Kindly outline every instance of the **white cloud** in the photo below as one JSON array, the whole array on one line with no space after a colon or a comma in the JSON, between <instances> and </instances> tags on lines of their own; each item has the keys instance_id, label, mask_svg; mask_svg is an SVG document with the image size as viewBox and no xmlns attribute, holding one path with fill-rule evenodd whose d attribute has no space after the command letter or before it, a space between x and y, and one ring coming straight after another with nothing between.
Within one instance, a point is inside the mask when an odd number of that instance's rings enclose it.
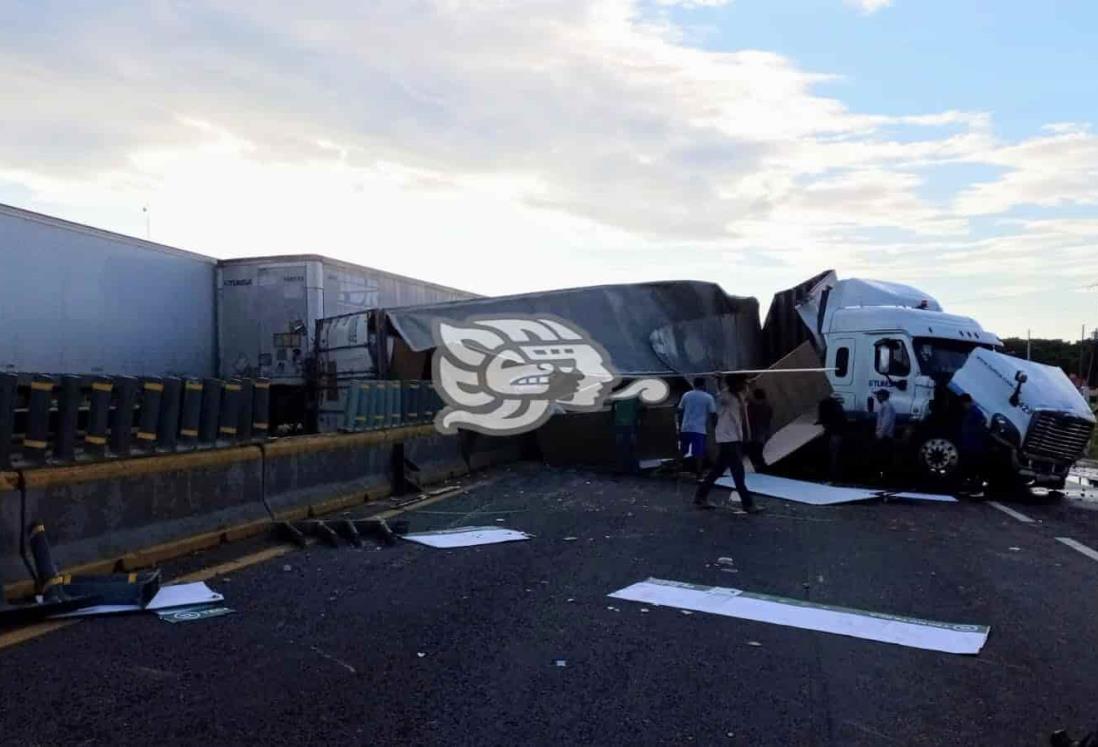
<instances>
[{"instance_id":1,"label":"white cloud","mask_svg":"<svg viewBox=\"0 0 1098 747\"><path fill-rule=\"evenodd\" d=\"M970 215L994 214L1004 212L1017 205L1037 205L1051 207L1066 205L1098 205L1098 138L1085 126L1074 124L1058 124L1047 126L1048 135L1032 138L1018 143L989 149L977 155L979 162L1004 167L1008 171L998 179L972 185L959 194L956 204L958 212Z\"/></svg>"},{"instance_id":2,"label":"white cloud","mask_svg":"<svg viewBox=\"0 0 1098 747\"><path fill-rule=\"evenodd\" d=\"M151 204L154 239L229 256L285 252L320 252L485 292L671 277L711 278L736 293L765 295L824 267L926 283L947 297L979 287L1049 287L1082 270L1094 238L1086 224L999 221L991 233L975 231L972 222L1022 205L1079 205L1095 201L1095 138L1084 126L1060 123L1020 143L999 141L989 112L947 111L886 115L855 111L817 88L834 77L763 49L716 52L689 47L668 19L647 14L632 0L540 0L521 4L498 0L315 2L308 12L256 0L197 0L185 6L133 2L20 37L0 35L0 186L31 193L29 206L141 234L140 205ZM992 165L1004 173L991 180L941 192L936 169L956 165Z\"/></svg>"},{"instance_id":3,"label":"white cloud","mask_svg":"<svg viewBox=\"0 0 1098 747\"><path fill-rule=\"evenodd\" d=\"M721 7L731 4L732 0L655 0L656 4L662 6L678 6L687 8L710 7Z\"/></svg>"},{"instance_id":4,"label":"white cloud","mask_svg":"<svg viewBox=\"0 0 1098 747\"><path fill-rule=\"evenodd\" d=\"M845 4L849 6L857 9L864 14L871 14L892 4L893 0L844 0Z\"/></svg>"}]
</instances>

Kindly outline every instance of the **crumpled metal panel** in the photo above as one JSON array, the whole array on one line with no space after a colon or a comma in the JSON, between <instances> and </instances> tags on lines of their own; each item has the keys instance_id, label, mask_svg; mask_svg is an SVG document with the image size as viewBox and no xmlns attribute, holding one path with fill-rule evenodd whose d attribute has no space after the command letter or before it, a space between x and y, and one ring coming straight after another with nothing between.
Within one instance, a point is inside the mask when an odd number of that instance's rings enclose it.
<instances>
[{"instance_id":1,"label":"crumpled metal panel","mask_svg":"<svg viewBox=\"0 0 1098 747\"><path fill-rule=\"evenodd\" d=\"M754 368L759 362L761 332L757 299L729 296L717 284L694 281L665 281L577 288L394 309L388 313L392 328L416 351L434 348L432 328L436 321L459 323L479 317L548 314L568 320L588 333L606 349L618 374L626 377L650 375L661 376Z\"/></svg>"}]
</instances>

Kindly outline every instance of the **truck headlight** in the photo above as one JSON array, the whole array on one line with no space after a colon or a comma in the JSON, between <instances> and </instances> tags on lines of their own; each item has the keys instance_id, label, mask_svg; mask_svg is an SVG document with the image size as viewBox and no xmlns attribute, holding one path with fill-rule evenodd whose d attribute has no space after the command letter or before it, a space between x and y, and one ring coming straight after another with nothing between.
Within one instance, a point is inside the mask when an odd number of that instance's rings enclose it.
<instances>
[{"instance_id":1,"label":"truck headlight","mask_svg":"<svg viewBox=\"0 0 1098 747\"><path fill-rule=\"evenodd\" d=\"M1007 443L1016 446L1021 444L1021 435L1018 429L1008 418L1001 414L996 414L992 419L990 428L993 435L997 438Z\"/></svg>"}]
</instances>

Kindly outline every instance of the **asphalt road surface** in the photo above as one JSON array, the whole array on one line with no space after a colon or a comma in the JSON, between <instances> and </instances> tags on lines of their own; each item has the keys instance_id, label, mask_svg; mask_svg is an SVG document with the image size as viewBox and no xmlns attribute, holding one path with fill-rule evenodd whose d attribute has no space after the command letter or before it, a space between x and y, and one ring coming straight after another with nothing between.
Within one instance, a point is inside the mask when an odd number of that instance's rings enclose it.
<instances>
[{"instance_id":1,"label":"asphalt road surface","mask_svg":"<svg viewBox=\"0 0 1098 747\"><path fill-rule=\"evenodd\" d=\"M623 478L523 464L478 475L471 491L409 512L412 531L468 525L506 526L532 533L530 541L442 551L410 543L367 549L310 547L210 581L236 613L204 621L169 625L150 615L92 619L0 651L0 742L7 744L513 744L1041 745L1059 727L1078 733L1098 726L1098 562L1055 539L1064 536L1098 549L1098 512L1071 504L1007 506L1033 521L1027 523L986 503L876 503L813 507L760 498L769 511L759 516L692 510L690 483L658 478ZM606 594L650 577L722 586L926 619L991 625L990 638L978 656L955 655L611 599ZM215 553L166 567L167 575L214 559Z\"/></svg>"}]
</instances>

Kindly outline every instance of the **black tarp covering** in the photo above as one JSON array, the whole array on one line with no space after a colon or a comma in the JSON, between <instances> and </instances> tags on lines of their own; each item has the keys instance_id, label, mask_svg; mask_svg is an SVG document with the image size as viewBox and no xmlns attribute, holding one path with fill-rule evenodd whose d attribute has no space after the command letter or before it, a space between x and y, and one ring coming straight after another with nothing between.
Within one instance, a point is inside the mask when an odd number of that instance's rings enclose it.
<instances>
[{"instance_id":1,"label":"black tarp covering","mask_svg":"<svg viewBox=\"0 0 1098 747\"><path fill-rule=\"evenodd\" d=\"M795 349L804 342L812 338L796 310L797 306L804 301L815 288L830 275L834 275L834 270L826 270L791 288L775 294L763 325L762 340L764 364L770 366Z\"/></svg>"},{"instance_id":2,"label":"black tarp covering","mask_svg":"<svg viewBox=\"0 0 1098 747\"><path fill-rule=\"evenodd\" d=\"M647 283L595 286L391 309L388 313L391 326L414 352L434 348L432 328L436 319L460 324L476 317L549 314L572 322L602 345L611 356L614 369L623 376L688 374L754 368L761 363L761 332L757 299L729 296L717 284L694 281L665 281Z\"/></svg>"}]
</instances>

